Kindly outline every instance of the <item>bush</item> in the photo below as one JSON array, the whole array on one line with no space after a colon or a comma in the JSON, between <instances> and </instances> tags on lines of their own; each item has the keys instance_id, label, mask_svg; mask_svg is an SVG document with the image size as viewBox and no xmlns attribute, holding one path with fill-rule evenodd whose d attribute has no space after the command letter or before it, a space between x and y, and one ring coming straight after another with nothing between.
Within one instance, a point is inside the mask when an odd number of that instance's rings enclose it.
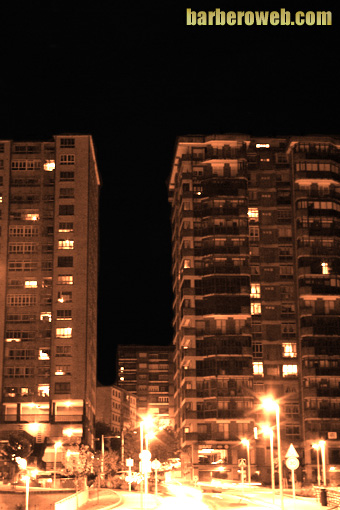
<instances>
[{"instance_id":1,"label":"bush","mask_svg":"<svg viewBox=\"0 0 340 510\"><path fill-rule=\"evenodd\" d=\"M110 476L106 478L105 483L106 487L108 488L117 489L128 490L129 486L128 481L127 483L124 479L123 481L119 476L115 475L116 476Z\"/></svg>"}]
</instances>

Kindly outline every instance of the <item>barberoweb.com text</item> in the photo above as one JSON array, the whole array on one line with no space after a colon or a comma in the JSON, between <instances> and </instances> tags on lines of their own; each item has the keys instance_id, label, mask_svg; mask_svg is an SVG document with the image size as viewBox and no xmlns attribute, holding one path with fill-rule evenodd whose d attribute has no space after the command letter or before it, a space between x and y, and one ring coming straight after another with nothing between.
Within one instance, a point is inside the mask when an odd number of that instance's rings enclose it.
<instances>
[{"instance_id":1,"label":"barberoweb.com text","mask_svg":"<svg viewBox=\"0 0 340 510\"><path fill-rule=\"evenodd\" d=\"M332 25L332 11L297 11L293 13L282 8L280 11L225 11L218 8L212 11L197 11L187 8L186 15L186 24L199 26L214 25L220 26L226 25L230 26L237 25L253 26L251 25L290 26L294 25L299 26L313 26Z\"/></svg>"}]
</instances>

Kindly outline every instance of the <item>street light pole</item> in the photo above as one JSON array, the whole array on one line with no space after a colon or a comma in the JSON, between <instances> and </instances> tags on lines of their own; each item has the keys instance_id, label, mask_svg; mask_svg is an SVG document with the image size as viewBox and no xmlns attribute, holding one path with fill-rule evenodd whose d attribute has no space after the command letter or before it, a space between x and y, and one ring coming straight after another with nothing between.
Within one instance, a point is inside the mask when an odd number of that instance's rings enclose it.
<instances>
[{"instance_id":1,"label":"street light pole","mask_svg":"<svg viewBox=\"0 0 340 510\"><path fill-rule=\"evenodd\" d=\"M250 441L247 439L242 439L241 443L247 448L247 456L248 474L248 484L250 488L251 482L251 474L250 455Z\"/></svg>"},{"instance_id":2,"label":"street light pole","mask_svg":"<svg viewBox=\"0 0 340 510\"><path fill-rule=\"evenodd\" d=\"M272 487L273 505L275 505L275 476L274 455L273 434L273 429L269 426L265 426L264 428L263 426L263 431L265 434L269 434L270 440L270 447L271 467L271 483Z\"/></svg>"},{"instance_id":3,"label":"street light pole","mask_svg":"<svg viewBox=\"0 0 340 510\"><path fill-rule=\"evenodd\" d=\"M319 454L320 444L316 443L314 444L313 445L313 449L316 450L317 460L317 479L318 487L320 487L320 465Z\"/></svg>"},{"instance_id":4,"label":"street light pole","mask_svg":"<svg viewBox=\"0 0 340 510\"><path fill-rule=\"evenodd\" d=\"M278 455L279 473L279 484L280 490L281 506L282 510L284 509L283 490L282 468L281 447L280 426L280 409L278 404L276 402L275 410L276 414L277 436Z\"/></svg>"},{"instance_id":5,"label":"street light pole","mask_svg":"<svg viewBox=\"0 0 340 510\"><path fill-rule=\"evenodd\" d=\"M56 487L56 469L57 453L57 449L63 444L59 441L57 441L54 445L54 490Z\"/></svg>"},{"instance_id":6,"label":"street light pole","mask_svg":"<svg viewBox=\"0 0 340 510\"><path fill-rule=\"evenodd\" d=\"M282 473L282 465L281 448L280 425L280 408L277 402L270 398L264 399L262 403L263 407L269 411L275 411L276 417L277 438L278 458L279 482L280 495L281 503L281 510L284 510L283 486Z\"/></svg>"},{"instance_id":7,"label":"street light pole","mask_svg":"<svg viewBox=\"0 0 340 510\"><path fill-rule=\"evenodd\" d=\"M321 455L323 472L323 484L325 488L327 484L326 477L326 468L325 449L326 443L324 440L320 440L319 443L321 451Z\"/></svg>"}]
</instances>

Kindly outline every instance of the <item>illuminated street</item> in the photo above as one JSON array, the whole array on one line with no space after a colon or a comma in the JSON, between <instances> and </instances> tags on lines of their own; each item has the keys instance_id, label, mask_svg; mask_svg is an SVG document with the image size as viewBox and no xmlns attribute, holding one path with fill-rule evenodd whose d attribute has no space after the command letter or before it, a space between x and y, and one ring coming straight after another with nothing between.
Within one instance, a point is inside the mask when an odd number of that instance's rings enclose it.
<instances>
[{"instance_id":1,"label":"illuminated street","mask_svg":"<svg viewBox=\"0 0 340 510\"><path fill-rule=\"evenodd\" d=\"M217 510L235 507L247 507L248 510L263 508L280 509L280 495L277 489L275 499L275 506L272 502L272 490L262 487L252 487L250 490L246 487L237 486L234 488L223 489L221 493L205 492L203 493L199 490L176 482L168 484L167 494L157 496L150 494L141 496L140 492L136 492L105 490L101 491L101 496L97 497L97 492L92 490L91 500L87 504L80 507L83 510L100 510L111 506L116 508L128 510L155 510L156 508L160 510L184 510L193 508L196 510ZM290 495L287 491L284 496L284 509L289 510L293 508L296 510L320 510L320 505L315 498L297 497L294 502Z\"/></svg>"}]
</instances>

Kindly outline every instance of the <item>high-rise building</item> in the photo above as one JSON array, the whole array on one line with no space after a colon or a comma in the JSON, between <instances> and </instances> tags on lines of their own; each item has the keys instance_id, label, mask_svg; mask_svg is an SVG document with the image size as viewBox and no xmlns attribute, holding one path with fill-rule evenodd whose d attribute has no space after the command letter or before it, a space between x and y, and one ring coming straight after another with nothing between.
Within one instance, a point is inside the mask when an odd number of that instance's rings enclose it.
<instances>
[{"instance_id":1,"label":"high-rise building","mask_svg":"<svg viewBox=\"0 0 340 510\"><path fill-rule=\"evenodd\" d=\"M119 345L117 351L117 364L118 376L117 385L136 396L137 402L137 419L140 420L147 414L157 416L164 425L173 425L173 346L131 345Z\"/></svg>"},{"instance_id":2,"label":"high-rise building","mask_svg":"<svg viewBox=\"0 0 340 510\"><path fill-rule=\"evenodd\" d=\"M5 440L10 431L24 430L39 442L71 438L93 446L96 390L98 240L98 202L100 181L93 142L91 135L55 135L51 141L18 142L7 140L0 141L0 341L0 394L1 398L0 437Z\"/></svg>"},{"instance_id":3,"label":"high-rise building","mask_svg":"<svg viewBox=\"0 0 340 510\"><path fill-rule=\"evenodd\" d=\"M238 480L240 459L248 458L242 439L250 440L250 459L252 475L269 482L271 466L269 440L260 431L264 421L274 426L276 416L280 419L282 459L292 442L299 454L300 466L296 473L297 479L317 481L317 459L313 444L326 440L326 464L332 468L327 476L335 476L340 467L340 147L340 138L319 136L266 138L227 134L223 135L179 137L176 145L173 168L169 182L169 198L172 205L175 374L174 393L176 428L179 434L183 453L182 468L185 473L203 477L223 472L225 477ZM261 400L268 395L275 400L280 413L265 413ZM288 478L290 474L283 465L283 475Z\"/></svg>"}]
</instances>

